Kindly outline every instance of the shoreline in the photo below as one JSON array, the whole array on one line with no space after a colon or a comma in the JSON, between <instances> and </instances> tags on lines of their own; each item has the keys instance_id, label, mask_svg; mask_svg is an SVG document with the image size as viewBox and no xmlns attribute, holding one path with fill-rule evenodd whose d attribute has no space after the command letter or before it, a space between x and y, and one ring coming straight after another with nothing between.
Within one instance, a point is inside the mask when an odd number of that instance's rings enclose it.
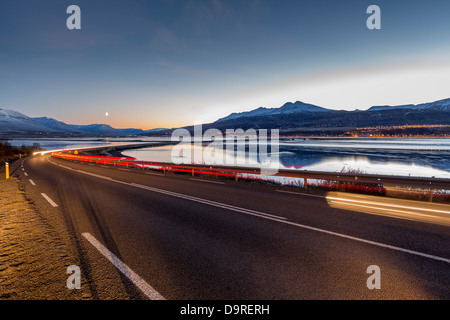
<instances>
[{"instance_id":1,"label":"shoreline","mask_svg":"<svg viewBox=\"0 0 450 320\"><path fill-rule=\"evenodd\" d=\"M103 147L86 151L81 151L79 155L95 155L99 156L118 157L127 157L121 153L125 150L134 150L138 149L147 148L158 147L172 144L176 144L171 141L166 142L155 142L133 145L117 146L113 146Z\"/></svg>"}]
</instances>

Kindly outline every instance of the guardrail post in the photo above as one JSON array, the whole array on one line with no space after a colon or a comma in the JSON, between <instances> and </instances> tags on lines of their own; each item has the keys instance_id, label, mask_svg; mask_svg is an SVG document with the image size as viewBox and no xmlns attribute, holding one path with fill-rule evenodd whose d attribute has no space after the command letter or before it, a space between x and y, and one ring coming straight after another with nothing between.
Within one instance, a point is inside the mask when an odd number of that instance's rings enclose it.
<instances>
[{"instance_id":1,"label":"guardrail post","mask_svg":"<svg viewBox=\"0 0 450 320\"><path fill-rule=\"evenodd\" d=\"M308 187L307 182L307 178L304 178L304 189L307 189Z\"/></svg>"},{"instance_id":2,"label":"guardrail post","mask_svg":"<svg viewBox=\"0 0 450 320\"><path fill-rule=\"evenodd\" d=\"M9 163L7 162L5 162L6 179L9 179L10 175L9 177Z\"/></svg>"},{"instance_id":3,"label":"guardrail post","mask_svg":"<svg viewBox=\"0 0 450 320\"><path fill-rule=\"evenodd\" d=\"M238 173L236 173L235 176L235 181L238 181Z\"/></svg>"}]
</instances>

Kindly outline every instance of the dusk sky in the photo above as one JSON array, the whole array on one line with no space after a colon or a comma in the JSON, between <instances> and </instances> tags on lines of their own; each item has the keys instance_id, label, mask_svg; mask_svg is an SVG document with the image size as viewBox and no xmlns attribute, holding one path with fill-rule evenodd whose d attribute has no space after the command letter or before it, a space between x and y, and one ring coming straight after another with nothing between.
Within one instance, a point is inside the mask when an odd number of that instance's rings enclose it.
<instances>
[{"instance_id":1,"label":"dusk sky","mask_svg":"<svg viewBox=\"0 0 450 320\"><path fill-rule=\"evenodd\" d=\"M0 108L16 110L32 117L47 116L72 124L105 123L117 128L139 128L174 127L214 121L231 113L247 111L260 107L279 107L287 102L301 101L333 109L366 109L375 105L416 104L450 98L450 1L352 0L345 1L327 0L305 1L267 0L40 0L0 0ZM66 25L68 5L78 5L81 9L81 30L69 30ZM381 30L369 30L366 25L368 7L373 4L381 7Z\"/></svg>"}]
</instances>

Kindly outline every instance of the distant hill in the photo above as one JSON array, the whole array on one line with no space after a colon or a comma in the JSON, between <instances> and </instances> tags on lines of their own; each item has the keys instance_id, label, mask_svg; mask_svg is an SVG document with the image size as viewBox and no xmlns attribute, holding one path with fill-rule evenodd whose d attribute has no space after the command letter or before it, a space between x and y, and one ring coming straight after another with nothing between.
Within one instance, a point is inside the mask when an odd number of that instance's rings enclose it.
<instances>
[{"instance_id":1,"label":"distant hill","mask_svg":"<svg viewBox=\"0 0 450 320\"><path fill-rule=\"evenodd\" d=\"M366 110L359 110L349 111L329 109L299 101L286 103L278 108L270 108L260 107L256 109L239 113L233 113L214 122L203 125L203 129L214 128L224 131L228 129L279 129L281 134L306 134L310 133L322 135L332 135L336 133L343 132L357 128L381 126L428 125L450 125L450 98L438 101L416 105L384 106L374 106ZM105 124L75 125L69 124L47 117L31 118L16 111L0 109L0 135L7 135L35 134L44 135L70 135L95 136L170 135L174 129L159 128L150 130L145 130L132 128L126 129L117 129ZM194 126L185 126L188 130L193 131Z\"/></svg>"},{"instance_id":2,"label":"distant hill","mask_svg":"<svg viewBox=\"0 0 450 320\"><path fill-rule=\"evenodd\" d=\"M410 105L390 106L375 106L368 109L368 111L377 111L405 109L416 110L433 110L450 111L450 99L443 99L445 100L440 100L435 102L427 103L416 105L408 104Z\"/></svg>"},{"instance_id":3,"label":"distant hill","mask_svg":"<svg viewBox=\"0 0 450 320\"><path fill-rule=\"evenodd\" d=\"M0 133L3 134L17 135L26 134L53 134L57 132L57 130L51 128L27 116L15 111L11 110L4 109L0 109Z\"/></svg>"},{"instance_id":4,"label":"distant hill","mask_svg":"<svg viewBox=\"0 0 450 320\"><path fill-rule=\"evenodd\" d=\"M77 134L82 134L83 132L82 131L77 129L73 126L67 124L63 122L56 120L52 118L44 117L36 117L31 119L43 125L56 131L61 132Z\"/></svg>"},{"instance_id":5,"label":"distant hill","mask_svg":"<svg viewBox=\"0 0 450 320\"><path fill-rule=\"evenodd\" d=\"M450 125L450 99L446 99L430 103L415 105L373 107L367 110L359 110L349 111L328 109L300 102L286 104L279 108L262 110L261 108L240 114L232 114L213 123L219 129L227 127L230 128L240 128L244 129L251 128L274 128L287 131L297 128L320 129L325 130L332 127L337 128L352 127L385 126L414 124L421 125Z\"/></svg>"},{"instance_id":6,"label":"distant hill","mask_svg":"<svg viewBox=\"0 0 450 320\"><path fill-rule=\"evenodd\" d=\"M70 127L76 130L85 134L92 135L114 136L126 135L128 135L117 129L112 128L110 125L102 124L91 124L89 125L70 125Z\"/></svg>"},{"instance_id":7,"label":"distant hill","mask_svg":"<svg viewBox=\"0 0 450 320\"><path fill-rule=\"evenodd\" d=\"M329 109L298 101L294 103L289 102L278 108L266 108L262 107L249 111L238 113L233 113L212 123L202 125L204 130L213 128L224 131L228 129L279 129L281 134L299 134L330 135L339 134L357 128L379 126L426 125L450 125L450 98L433 102L416 105L388 106L375 106L365 110L358 110L350 111ZM158 132L160 134L170 135L172 130ZM194 126L183 127L193 133Z\"/></svg>"},{"instance_id":8,"label":"distant hill","mask_svg":"<svg viewBox=\"0 0 450 320\"><path fill-rule=\"evenodd\" d=\"M132 128L124 129L117 129L105 124L75 125L69 124L47 117L36 117L32 118L16 111L5 109L0 109L0 135L48 135L71 136L119 136L142 135L149 133L157 132L160 130L168 130L159 128L149 130L145 130Z\"/></svg>"},{"instance_id":9,"label":"distant hill","mask_svg":"<svg viewBox=\"0 0 450 320\"><path fill-rule=\"evenodd\" d=\"M279 108L269 108L261 107L257 109L251 111L239 113L233 113L226 117L220 119L216 121L216 123L220 122L252 117L276 116L279 115L288 115L301 113L308 112L326 112L331 110L298 101L294 103L289 102L285 104Z\"/></svg>"}]
</instances>

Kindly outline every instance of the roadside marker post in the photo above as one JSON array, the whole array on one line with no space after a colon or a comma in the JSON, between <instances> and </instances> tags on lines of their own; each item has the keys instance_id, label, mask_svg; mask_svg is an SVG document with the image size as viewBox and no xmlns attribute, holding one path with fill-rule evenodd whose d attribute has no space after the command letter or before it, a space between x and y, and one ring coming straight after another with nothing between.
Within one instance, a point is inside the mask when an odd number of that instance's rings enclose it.
<instances>
[{"instance_id":1,"label":"roadside marker post","mask_svg":"<svg viewBox=\"0 0 450 320\"><path fill-rule=\"evenodd\" d=\"M7 162L5 162L6 179L9 179L9 163Z\"/></svg>"}]
</instances>

